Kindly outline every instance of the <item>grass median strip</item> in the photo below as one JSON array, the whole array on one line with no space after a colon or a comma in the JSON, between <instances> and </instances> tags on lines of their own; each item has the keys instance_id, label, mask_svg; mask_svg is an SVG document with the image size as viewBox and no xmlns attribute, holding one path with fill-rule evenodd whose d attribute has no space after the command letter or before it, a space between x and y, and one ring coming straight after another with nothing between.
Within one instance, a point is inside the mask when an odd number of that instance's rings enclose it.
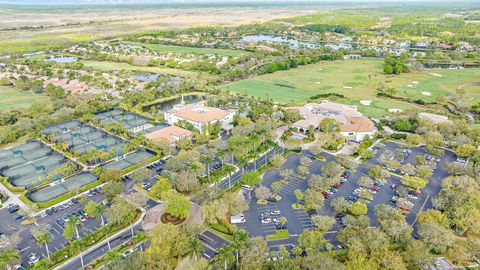
<instances>
[{"instance_id":1,"label":"grass median strip","mask_svg":"<svg viewBox=\"0 0 480 270\"><path fill-rule=\"evenodd\" d=\"M289 238L290 235L289 234L288 230L276 230L278 231L274 234L271 234L266 236L267 240L276 240Z\"/></svg>"}]
</instances>

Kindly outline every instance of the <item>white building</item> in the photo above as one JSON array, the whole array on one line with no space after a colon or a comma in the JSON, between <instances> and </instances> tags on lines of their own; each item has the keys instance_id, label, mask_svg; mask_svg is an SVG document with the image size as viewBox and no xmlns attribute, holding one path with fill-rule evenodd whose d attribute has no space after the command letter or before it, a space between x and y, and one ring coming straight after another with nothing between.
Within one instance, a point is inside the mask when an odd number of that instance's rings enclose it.
<instances>
[{"instance_id":1,"label":"white building","mask_svg":"<svg viewBox=\"0 0 480 270\"><path fill-rule=\"evenodd\" d=\"M328 101L323 101L320 103L308 103L301 107L294 107L289 109L296 109L303 118L303 119L296 122L291 125L298 130L298 135L300 136L305 134L310 127L318 128L321 122L326 118L330 118L334 119L339 123L340 133L346 140L359 142L364 140L365 136L369 136L372 137L377 130L373 122L358 112L356 106L352 106Z\"/></svg>"},{"instance_id":2,"label":"white building","mask_svg":"<svg viewBox=\"0 0 480 270\"><path fill-rule=\"evenodd\" d=\"M197 131L202 132L202 128L208 126L208 124L212 125L218 122L220 122L223 130L230 130L233 126L232 127L233 118L235 114L235 110L224 110L217 108L209 107L205 106L205 101L199 101L201 102L186 105L184 104L180 104L176 105L171 109L165 112L164 115L165 119L170 125L174 125L180 121L185 121L192 124Z\"/></svg>"}]
</instances>

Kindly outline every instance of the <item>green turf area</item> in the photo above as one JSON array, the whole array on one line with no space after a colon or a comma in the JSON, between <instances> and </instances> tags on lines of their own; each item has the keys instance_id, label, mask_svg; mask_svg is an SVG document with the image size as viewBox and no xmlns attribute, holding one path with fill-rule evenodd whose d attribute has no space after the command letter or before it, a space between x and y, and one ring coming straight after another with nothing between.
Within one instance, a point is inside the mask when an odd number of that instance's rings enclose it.
<instances>
[{"instance_id":1,"label":"green turf area","mask_svg":"<svg viewBox=\"0 0 480 270\"><path fill-rule=\"evenodd\" d=\"M267 240L273 240L284 239L289 237L289 233L288 230L277 230L275 234L271 234L266 236Z\"/></svg>"},{"instance_id":2,"label":"green turf area","mask_svg":"<svg viewBox=\"0 0 480 270\"><path fill-rule=\"evenodd\" d=\"M400 109L404 110L415 105L406 102L376 97L377 89L383 83L386 87L397 89L397 96L410 97L427 101L432 101L439 96L444 96L454 92L460 86L464 88L471 103L480 102L480 69L446 70L427 70L398 75L387 75L382 72L383 59L361 59L359 60L341 60L330 62L322 62L285 71L281 71L256 77L252 79L239 81L221 86L222 90L243 94L247 94L264 98L271 98L275 101L282 103L301 103L307 101L309 97L319 94L336 93L345 95L349 100L344 102L359 105L359 110L370 116L380 116L390 109ZM359 102L362 100L369 100L374 101L369 105L364 105Z\"/></svg>"},{"instance_id":3,"label":"green turf area","mask_svg":"<svg viewBox=\"0 0 480 270\"><path fill-rule=\"evenodd\" d=\"M177 69L167 68L154 67L140 66L136 66L125 63L121 63L105 61L101 61L81 60L81 61L86 67L90 67L94 69L105 71L132 70L130 71L148 72L153 73L166 74L175 76L188 77L196 77L197 73L196 72Z\"/></svg>"},{"instance_id":4,"label":"green turf area","mask_svg":"<svg viewBox=\"0 0 480 270\"><path fill-rule=\"evenodd\" d=\"M188 47L171 45L157 44L149 44L133 42L128 43L130 44L137 45L146 47L155 50L165 52L191 53L196 54L212 54L228 56L234 57L239 56L251 54L251 52L240 50L223 49L211 48L206 48Z\"/></svg>"},{"instance_id":5,"label":"green turf area","mask_svg":"<svg viewBox=\"0 0 480 270\"><path fill-rule=\"evenodd\" d=\"M40 95L35 95L30 92L20 90L12 87L0 86L0 110L6 110L24 108L28 107L34 103L48 100L48 97Z\"/></svg>"}]
</instances>

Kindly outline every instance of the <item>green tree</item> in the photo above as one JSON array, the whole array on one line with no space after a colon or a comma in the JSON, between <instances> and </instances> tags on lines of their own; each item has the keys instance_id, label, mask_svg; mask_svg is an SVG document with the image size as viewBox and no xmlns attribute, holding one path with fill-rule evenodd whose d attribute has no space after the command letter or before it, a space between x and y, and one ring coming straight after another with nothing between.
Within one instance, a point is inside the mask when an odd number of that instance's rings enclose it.
<instances>
[{"instance_id":1,"label":"green tree","mask_svg":"<svg viewBox=\"0 0 480 270\"><path fill-rule=\"evenodd\" d=\"M328 133L336 133L340 130L338 122L335 119L331 118L326 118L322 120L319 125L319 129L323 132Z\"/></svg>"},{"instance_id":2,"label":"green tree","mask_svg":"<svg viewBox=\"0 0 480 270\"><path fill-rule=\"evenodd\" d=\"M189 200L184 196L180 194L174 190L168 190L164 195L164 201L163 199L165 209L167 213L171 215L180 219L184 219L188 217L189 213L190 205L191 204Z\"/></svg>"},{"instance_id":3,"label":"green tree","mask_svg":"<svg viewBox=\"0 0 480 270\"><path fill-rule=\"evenodd\" d=\"M163 177L159 177L158 181L152 186L149 192L149 194L153 197L157 199L162 199L164 194L169 190L170 190L173 188L171 183L167 179Z\"/></svg>"},{"instance_id":4,"label":"green tree","mask_svg":"<svg viewBox=\"0 0 480 270\"><path fill-rule=\"evenodd\" d=\"M192 238L194 239L190 239L187 246L188 253L193 255L196 262L198 259L198 257L204 249L204 248L202 244L198 238Z\"/></svg>"},{"instance_id":5,"label":"green tree","mask_svg":"<svg viewBox=\"0 0 480 270\"><path fill-rule=\"evenodd\" d=\"M47 254L48 260L52 260L50 258L50 254L49 250L48 245L49 242L53 241L53 237L49 234L48 229L45 224L40 224L40 225L32 227L31 232L34 237L37 241L38 244L45 247Z\"/></svg>"},{"instance_id":6,"label":"green tree","mask_svg":"<svg viewBox=\"0 0 480 270\"><path fill-rule=\"evenodd\" d=\"M343 213L347 211L350 205L350 204L343 196L339 196L339 197L334 198L331 203L331 206L335 208L336 213Z\"/></svg>"},{"instance_id":7,"label":"green tree","mask_svg":"<svg viewBox=\"0 0 480 270\"><path fill-rule=\"evenodd\" d=\"M102 189L108 198L113 198L122 193L124 189L124 184L123 182L115 181L110 181L105 184L104 185Z\"/></svg>"},{"instance_id":8,"label":"green tree","mask_svg":"<svg viewBox=\"0 0 480 270\"><path fill-rule=\"evenodd\" d=\"M357 216L364 215L367 213L368 209L366 205L362 203L357 202L353 202L348 209L349 212L353 215Z\"/></svg>"},{"instance_id":9,"label":"green tree","mask_svg":"<svg viewBox=\"0 0 480 270\"><path fill-rule=\"evenodd\" d=\"M5 269L11 269L12 265L16 264L16 263L20 262L20 256L19 251L14 249L5 248L0 250L0 268Z\"/></svg>"}]
</instances>

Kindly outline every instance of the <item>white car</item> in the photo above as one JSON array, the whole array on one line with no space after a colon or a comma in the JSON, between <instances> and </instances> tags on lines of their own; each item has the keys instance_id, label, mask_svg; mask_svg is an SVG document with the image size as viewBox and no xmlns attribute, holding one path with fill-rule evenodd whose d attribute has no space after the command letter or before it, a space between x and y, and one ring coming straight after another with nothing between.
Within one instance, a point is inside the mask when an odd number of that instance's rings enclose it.
<instances>
[{"instance_id":1,"label":"white car","mask_svg":"<svg viewBox=\"0 0 480 270\"><path fill-rule=\"evenodd\" d=\"M243 189L247 191L253 191L253 188L251 186L244 184L242 185L242 189Z\"/></svg>"},{"instance_id":2,"label":"white car","mask_svg":"<svg viewBox=\"0 0 480 270\"><path fill-rule=\"evenodd\" d=\"M130 256L133 252L133 251L134 250L130 249L126 251L121 255L126 258L126 257Z\"/></svg>"},{"instance_id":3,"label":"white car","mask_svg":"<svg viewBox=\"0 0 480 270\"><path fill-rule=\"evenodd\" d=\"M267 224L272 223L272 219L270 218L264 218L266 219L262 219L261 222L263 224Z\"/></svg>"}]
</instances>

